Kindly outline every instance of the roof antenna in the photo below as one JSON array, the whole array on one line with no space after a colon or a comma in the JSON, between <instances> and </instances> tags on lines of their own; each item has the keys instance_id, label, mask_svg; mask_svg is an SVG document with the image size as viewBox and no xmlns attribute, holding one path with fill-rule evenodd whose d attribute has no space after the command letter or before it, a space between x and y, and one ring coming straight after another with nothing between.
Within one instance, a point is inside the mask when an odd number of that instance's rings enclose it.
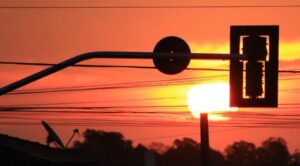
<instances>
[{"instance_id":1,"label":"roof antenna","mask_svg":"<svg viewBox=\"0 0 300 166\"><path fill-rule=\"evenodd\" d=\"M78 134L79 138L80 136L79 129L74 129L73 132L72 136L70 138L65 146L66 149L70 143L75 135Z\"/></svg>"}]
</instances>

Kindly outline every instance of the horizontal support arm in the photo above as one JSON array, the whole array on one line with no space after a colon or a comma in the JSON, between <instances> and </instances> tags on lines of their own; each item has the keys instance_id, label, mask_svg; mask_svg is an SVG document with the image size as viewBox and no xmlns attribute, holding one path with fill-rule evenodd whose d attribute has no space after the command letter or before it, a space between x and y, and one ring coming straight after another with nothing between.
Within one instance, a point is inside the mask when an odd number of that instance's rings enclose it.
<instances>
[{"instance_id":1,"label":"horizontal support arm","mask_svg":"<svg viewBox=\"0 0 300 166\"><path fill-rule=\"evenodd\" d=\"M0 95L2 95L21 87L26 85L37 80L47 76L63 69L69 66L75 65L75 64L85 60L96 58L113 58L136 59L151 59L155 56L160 56L165 58L177 56L187 56L193 59L219 60L229 60L233 58L240 59L246 59L246 56L242 55L219 54L201 53L193 53L189 54L185 53L164 53L142 52L90 52L88 53L82 54L69 59L36 73L8 85L0 89Z\"/></svg>"}]
</instances>

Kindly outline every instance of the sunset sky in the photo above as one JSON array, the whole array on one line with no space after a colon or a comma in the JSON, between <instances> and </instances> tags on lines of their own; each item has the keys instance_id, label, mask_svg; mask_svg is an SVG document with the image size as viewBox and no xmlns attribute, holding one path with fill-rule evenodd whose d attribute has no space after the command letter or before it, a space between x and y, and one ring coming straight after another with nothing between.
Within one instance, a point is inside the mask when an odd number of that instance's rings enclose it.
<instances>
[{"instance_id":1,"label":"sunset sky","mask_svg":"<svg viewBox=\"0 0 300 166\"><path fill-rule=\"evenodd\" d=\"M194 0L182 1L171 0L161 1L141 1L133 0L127 1L117 0L111 1L75 0L66 1L58 0L1 0L0 5L0 62L27 62L58 63L64 60L83 53L93 51L135 51L152 52L155 45L159 40L167 36L179 36L189 44L192 52L221 53L229 53L229 31L231 25L280 25L280 31L280 70L300 70L300 24L299 20L300 12L300 1L294 0L267 0L262 2L258 0L246 1L239 0L199 1ZM139 143L162 142L170 146L174 138L191 137L199 142L199 120L190 113L187 104L188 93L193 86L203 84L228 84L229 72L194 70L188 70L176 75L166 75L155 69L121 68L101 68L71 67L21 88L13 92L31 92L26 90L71 90L62 92L23 94L13 94L0 96L0 104L1 108L21 106L35 108L18 111L0 111L0 133L6 134L45 143L47 135L39 121L43 120L48 121L62 138L65 143L71 135L74 128L79 128L81 132L88 128L122 132L127 139L132 139L135 144ZM296 73L279 73L279 108L271 109L260 108L232 109L220 115L226 117L221 121L210 121L210 143L211 147L221 151L229 144L239 140L251 141L258 144L269 137L282 137L287 140L291 152L300 148L300 113L299 90L300 76ZM0 64L0 87L4 86L41 70L47 66L8 65ZM152 60L132 60L103 59L86 61L81 64L114 65L153 66ZM111 8L115 6L147 6L253 6L286 6L284 7L267 7L181 8ZM229 69L229 61L192 61L189 67L198 68L208 68ZM110 8L5 8L5 7L97 7L105 6ZM59 107L65 109L52 109L48 107ZM289 5L295 5L299 7L285 7Z\"/></svg>"}]
</instances>

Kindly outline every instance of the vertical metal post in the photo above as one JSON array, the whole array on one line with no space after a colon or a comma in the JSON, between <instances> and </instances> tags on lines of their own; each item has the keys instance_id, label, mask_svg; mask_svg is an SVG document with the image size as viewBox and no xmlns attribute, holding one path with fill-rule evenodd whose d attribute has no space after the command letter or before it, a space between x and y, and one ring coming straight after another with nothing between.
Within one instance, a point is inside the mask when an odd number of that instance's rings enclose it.
<instances>
[{"instance_id":1,"label":"vertical metal post","mask_svg":"<svg viewBox=\"0 0 300 166\"><path fill-rule=\"evenodd\" d=\"M200 116L200 121L201 139L201 157L202 165L200 166L210 166L210 156L209 141L209 137L208 120L208 114L206 113L201 113Z\"/></svg>"}]
</instances>

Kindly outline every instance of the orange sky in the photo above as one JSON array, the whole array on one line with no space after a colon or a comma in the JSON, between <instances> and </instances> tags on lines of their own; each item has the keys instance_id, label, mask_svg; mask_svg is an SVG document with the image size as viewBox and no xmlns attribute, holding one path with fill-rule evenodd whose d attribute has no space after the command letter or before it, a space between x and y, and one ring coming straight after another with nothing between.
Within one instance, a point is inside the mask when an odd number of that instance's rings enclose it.
<instances>
[{"instance_id":1,"label":"orange sky","mask_svg":"<svg viewBox=\"0 0 300 166\"><path fill-rule=\"evenodd\" d=\"M210 52L229 53L229 33L230 25L280 25L280 69L299 69L300 59L300 53L299 8L242 8L190 9L8 9L0 8L0 61L41 62L56 63L79 54L91 51L152 51L155 45L161 38L171 35L179 36L187 41L191 48L192 52ZM47 137L38 121L42 119L56 124L60 122L81 123L82 126L54 126L63 139L67 140L74 127L78 127L83 131L86 127L123 132L126 137L146 144L152 141L159 141L170 144L173 139L187 136L199 140L199 129L195 119L189 114L186 107L172 108L131 108L122 108L121 111L169 111L188 112L169 115L153 114L129 114L115 115L108 114L66 113L0 113L0 123L13 122L31 123L35 125L0 125L0 132L34 140L42 141ZM134 106L185 105L187 92L193 85L182 85L180 86L169 86L72 92L22 95L9 95L1 96L0 105L17 105L55 103L77 103L62 106ZM167 76L155 70L96 68L69 68L31 84L21 89L50 88L72 86L99 85L116 83L139 82L188 78L199 78L199 83L223 82L228 80L228 72L185 71L175 76ZM298 132L300 128L229 128L231 122L244 121L246 125L257 120L263 121L261 117L246 119L233 117L232 121L224 122L211 122L211 146L222 151L225 146L236 140L242 139L258 143L271 136L282 136L287 140L292 150L300 148ZM262 2L257 0L249 2L228 0L209 2L186 1L182 2L170 1L125 1L87 1L83 5L80 0L70 2L60 1L17 1L1 0L0 6L86 6L143 5L276 5L295 4L300 5L297 1L266 1ZM0 87L41 70L45 67L37 67L6 65L0 65ZM299 83L297 75L280 74L279 91L279 103L297 103L299 99L297 91L292 92L283 90L296 88ZM150 60L97 60L85 62L90 64L131 65L153 66ZM278 109L269 110L251 109L252 113L256 112L282 116L287 114L298 115L295 108L285 109L281 104ZM202 61L192 62L191 67L204 67L221 68L228 67L228 62ZM207 78L216 75L220 77ZM170 98L162 100L156 98ZM270 123L270 118L265 120ZM180 127L169 127L178 125Z\"/></svg>"}]
</instances>

